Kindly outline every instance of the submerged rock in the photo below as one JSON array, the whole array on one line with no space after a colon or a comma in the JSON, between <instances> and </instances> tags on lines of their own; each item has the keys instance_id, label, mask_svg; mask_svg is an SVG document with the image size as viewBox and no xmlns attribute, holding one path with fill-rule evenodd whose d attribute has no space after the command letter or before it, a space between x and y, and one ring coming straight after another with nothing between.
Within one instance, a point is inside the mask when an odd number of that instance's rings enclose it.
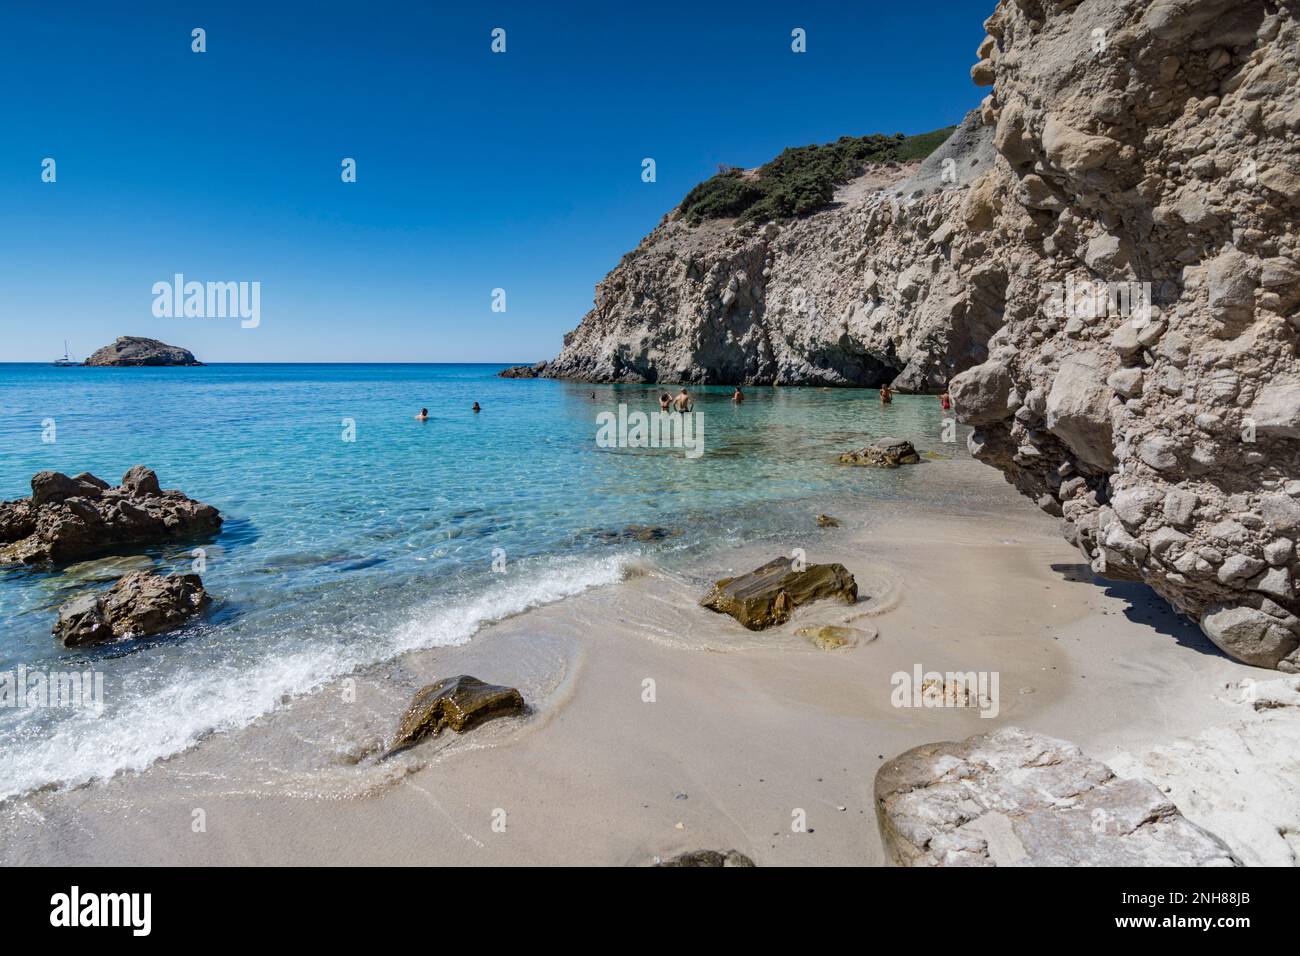
<instances>
[{"instance_id":1,"label":"submerged rock","mask_svg":"<svg viewBox=\"0 0 1300 956\"><path fill-rule=\"evenodd\" d=\"M661 540L680 535L680 531L661 526L654 526L634 524L619 530L605 529L594 532L594 536L606 541L629 540L645 543Z\"/></svg>"},{"instance_id":2,"label":"submerged rock","mask_svg":"<svg viewBox=\"0 0 1300 956\"><path fill-rule=\"evenodd\" d=\"M906 464L914 464L920 462L920 457L911 442L894 438L883 438L872 444L840 455L839 461L846 464L882 468L896 468Z\"/></svg>"},{"instance_id":3,"label":"submerged rock","mask_svg":"<svg viewBox=\"0 0 1300 956\"><path fill-rule=\"evenodd\" d=\"M87 472L72 478L54 471L40 472L31 479L32 497L0 504L0 563L64 564L118 549L147 546L210 535L219 530L223 519L216 508L192 499L177 490L161 490L155 472L139 464L128 471L117 489Z\"/></svg>"},{"instance_id":4,"label":"submerged rock","mask_svg":"<svg viewBox=\"0 0 1300 956\"><path fill-rule=\"evenodd\" d=\"M89 366L203 366L188 349L168 345L156 339L131 336L120 336L110 345L95 351L84 363Z\"/></svg>"},{"instance_id":5,"label":"submerged rock","mask_svg":"<svg viewBox=\"0 0 1300 956\"><path fill-rule=\"evenodd\" d=\"M861 643L867 643L875 639L877 633L874 629L870 630L855 627L838 625L823 625L825 626L799 628L795 634L808 640L816 646L824 650L832 650L844 647L854 647Z\"/></svg>"},{"instance_id":6,"label":"submerged rock","mask_svg":"<svg viewBox=\"0 0 1300 956\"><path fill-rule=\"evenodd\" d=\"M789 558L776 558L751 572L736 577L719 579L700 604L719 613L728 613L748 629L757 630L786 622L795 608L819 599L835 597L850 605L857 600L857 586L853 576L840 564L812 564L797 570Z\"/></svg>"},{"instance_id":7,"label":"submerged rock","mask_svg":"<svg viewBox=\"0 0 1300 956\"><path fill-rule=\"evenodd\" d=\"M755 867L754 862L748 857L733 849L725 851L703 850L685 852L673 858L656 863L655 867Z\"/></svg>"},{"instance_id":8,"label":"submerged rock","mask_svg":"<svg viewBox=\"0 0 1300 956\"><path fill-rule=\"evenodd\" d=\"M384 756L388 756L414 745L429 736L437 736L448 726L458 734L493 717L519 715L525 711L525 702L517 689L487 683L469 675L458 675L426 686L417 692L404 714L392 743Z\"/></svg>"},{"instance_id":9,"label":"submerged rock","mask_svg":"<svg viewBox=\"0 0 1300 956\"><path fill-rule=\"evenodd\" d=\"M908 866L1240 866L1222 839L1187 820L1159 789L1145 780L1119 778L1106 766L1067 742L1012 727L968 738L961 743L945 742L919 746L884 764L876 774L874 790L878 824L886 852L894 864Z\"/></svg>"},{"instance_id":10,"label":"submerged rock","mask_svg":"<svg viewBox=\"0 0 1300 956\"><path fill-rule=\"evenodd\" d=\"M82 595L62 605L52 632L68 647L77 647L119 638L149 636L174 629L207 606L211 601L197 574L163 576L151 571L131 572L105 592Z\"/></svg>"}]
</instances>

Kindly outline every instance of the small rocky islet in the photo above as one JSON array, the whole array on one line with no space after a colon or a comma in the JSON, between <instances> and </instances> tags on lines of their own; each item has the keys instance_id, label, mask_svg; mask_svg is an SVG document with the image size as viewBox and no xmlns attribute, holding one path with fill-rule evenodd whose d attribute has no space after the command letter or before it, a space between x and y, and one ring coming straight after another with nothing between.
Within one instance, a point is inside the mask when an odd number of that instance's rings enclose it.
<instances>
[{"instance_id":1,"label":"small rocky islet","mask_svg":"<svg viewBox=\"0 0 1300 956\"><path fill-rule=\"evenodd\" d=\"M135 336L120 336L113 343L97 350L89 356L84 364L88 366L117 367L204 366L189 350L167 344L155 339Z\"/></svg>"}]
</instances>

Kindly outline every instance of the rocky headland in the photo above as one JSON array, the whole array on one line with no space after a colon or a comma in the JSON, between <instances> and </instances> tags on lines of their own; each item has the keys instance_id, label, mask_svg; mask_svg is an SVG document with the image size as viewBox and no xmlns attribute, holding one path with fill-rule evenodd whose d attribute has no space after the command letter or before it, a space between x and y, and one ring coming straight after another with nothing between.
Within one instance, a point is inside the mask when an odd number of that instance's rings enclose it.
<instances>
[{"instance_id":1,"label":"rocky headland","mask_svg":"<svg viewBox=\"0 0 1300 956\"><path fill-rule=\"evenodd\" d=\"M84 363L89 366L203 366L189 350L149 338L130 336L120 336L111 344L95 351Z\"/></svg>"}]
</instances>

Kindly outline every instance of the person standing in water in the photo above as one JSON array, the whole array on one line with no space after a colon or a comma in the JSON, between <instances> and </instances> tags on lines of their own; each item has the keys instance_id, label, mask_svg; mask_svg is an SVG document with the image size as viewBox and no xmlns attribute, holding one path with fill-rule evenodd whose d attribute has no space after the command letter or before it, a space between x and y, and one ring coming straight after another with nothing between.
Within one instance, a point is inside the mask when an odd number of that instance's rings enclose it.
<instances>
[{"instance_id":1,"label":"person standing in water","mask_svg":"<svg viewBox=\"0 0 1300 956\"><path fill-rule=\"evenodd\" d=\"M659 401L661 412L668 412L672 404L672 397L666 392L661 394Z\"/></svg>"},{"instance_id":2,"label":"person standing in water","mask_svg":"<svg viewBox=\"0 0 1300 956\"><path fill-rule=\"evenodd\" d=\"M949 393L946 388L939 397L942 410L947 411L951 409L951 399Z\"/></svg>"},{"instance_id":3,"label":"person standing in water","mask_svg":"<svg viewBox=\"0 0 1300 956\"><path fill-rule=\"evenodd\" d=\"M478 402L474 402L472 407L472 411L476 413L480 412L481 410L480 406Z\"/></svg>"},{"instance_id":4,"label":"person standing in water","mask_svg":"<svg viewBox=\"0 0 1300 956\"><path fill-rule=\"evenodd\" d=\"M424 421L428 420L428 416L429 417L427 408L422 408L419 414L414 418L417 420Z\"/></svg>"},{"instance_id":5,"label":"person standing in water","mask_svg":"<svg viewBox=\"0 0 1300 956\"><path fill-rule=\"evenodd\" d=\"M880 401L882 405L892 404L893 389L887 384L882 384L879 392L880 396Z\"/></svg>"},{"instance_id":6,"label":"person standing in water","mask_svg":"<svg viewBox=\"0 0 1300 956\"><path fill-rule=\"evenodd\" d=\"M675 411L683 413L690 412L692 408L692 403L686 388L682 387L674 402Z\"/></svg>"},{"instance_id":7,"label":"person standing in water","mask_svg":"<svg viewBox=\"0 0 1300 956\"><path fill-rule=\"evenodd\" d=\"M741 387L737 385L733 394L732 399L733 403L740 404L744 402L744 395Z\"/></svg>"}]
</instances>

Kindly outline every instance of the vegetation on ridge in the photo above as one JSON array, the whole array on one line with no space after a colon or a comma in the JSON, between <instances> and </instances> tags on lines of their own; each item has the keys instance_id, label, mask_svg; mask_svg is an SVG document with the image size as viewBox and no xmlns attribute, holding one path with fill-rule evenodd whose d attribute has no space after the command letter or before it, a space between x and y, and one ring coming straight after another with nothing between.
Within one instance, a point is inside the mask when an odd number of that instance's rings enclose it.
<instances>
[{"instance_id":1,"label":"vegetation on ridge","mask_svg":"<svg viewBox=\"0 0 1300 956\"><path fill-rule=\"evenodd\" d=\"M752 175L736 168L725 168L690 191L681 204L681 215L694 225L707 219L737 217L745 221L761 222L786 219L812 212L831 203L835 187L859 175L870 163L906 162L925 158L947 139L955 127L945 128L914 136L874 134L861 137L845 136L830 144L788 148Z\"/></svg>"}]
</instances>

